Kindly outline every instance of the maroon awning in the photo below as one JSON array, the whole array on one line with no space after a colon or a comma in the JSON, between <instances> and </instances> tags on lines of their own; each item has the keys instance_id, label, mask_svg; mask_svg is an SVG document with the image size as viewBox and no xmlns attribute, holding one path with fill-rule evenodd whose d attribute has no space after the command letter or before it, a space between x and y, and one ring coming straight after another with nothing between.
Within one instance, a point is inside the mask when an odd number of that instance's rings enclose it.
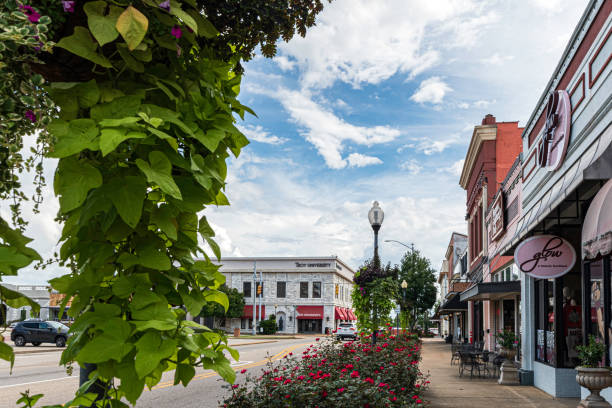
<instances>
[{"instance_id":1,"label":"maroon awning","mask_svg":"<svg viewBox=\"0 0 612 408\"><path fill-rule=\"evenodd\" d=\"M251 305L245 305L243 311L242 319L243 318L253 318L253 306ZM265 305L261 305L261 314L263 317L264 320L266 315L265 312ZM259 306L256 307L257 311L256 314L258 319L262 319L263 318L259 316Z\"/></svg>"},{"instance_id":2,"label":"maroon awning","mask_svg":"<svg viewBox=\"0 0 612 408\"><path fill-rule=\"evenodd\" d=\"M357 319L356 315L354 313L351 309L347 309L348 314L349 318L349 320L351 320L356 321Z\"/></svg>"},{"instance_id":3,"label":"maroon awning","mask_svg":"<svg viewBox=\"0 0 612 408\"><path fill-rule=\"evenodd\" d=\"M348 320L348 317L345 312L343 308L337 307L335 307L335 320Z\"/></svg>"},{"instance_id":4,"label":"maroon awning","mask_svg":"<svg viewBox=\"0 0 612 408\"><path fill-rule=\"evenodd\" d=\"M297 310L298 314L297 319L323 319L324 311L323 306L297 306Z\"/></svg>"},{"instance_id":5,"label":"maroon awning","mask_svg":"<svg viewBox=\"0 0 612 408\"><path fill-rule=\"evenodd\" d=\"M612 178L601 188L592 201L586 214L583 225L582 234L583 258L590 259L596 258L600 255L604 256L612 253Z\"/></svg>"}]
</instances>

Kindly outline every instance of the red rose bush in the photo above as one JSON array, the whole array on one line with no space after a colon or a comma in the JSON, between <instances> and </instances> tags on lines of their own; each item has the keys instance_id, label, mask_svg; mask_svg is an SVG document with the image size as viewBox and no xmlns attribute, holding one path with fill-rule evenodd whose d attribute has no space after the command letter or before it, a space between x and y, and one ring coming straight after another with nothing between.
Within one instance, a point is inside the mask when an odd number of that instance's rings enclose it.
<instances>
[{"instance_id":1,"label":"red rose bush","mask_svg":"<svg viewBox=\"0 0 612 408\"><path fill-rule=\"evenodd\" d=\"M376 345L372 345L370 336L362 335L355 341L343 343L331 337L314 343L301 354L291 358L287 356L279 361L268 363L265 369L254 376L248 373L242 382L229 387L231 393L224 402L224 407L238 408L265 407L320 407L421 407L425 403L420 396L429 383L419 370L420 352L420 342L416 336L402 333L395 337L391 332L379 333Z\"/></svg>"}]
</instances>

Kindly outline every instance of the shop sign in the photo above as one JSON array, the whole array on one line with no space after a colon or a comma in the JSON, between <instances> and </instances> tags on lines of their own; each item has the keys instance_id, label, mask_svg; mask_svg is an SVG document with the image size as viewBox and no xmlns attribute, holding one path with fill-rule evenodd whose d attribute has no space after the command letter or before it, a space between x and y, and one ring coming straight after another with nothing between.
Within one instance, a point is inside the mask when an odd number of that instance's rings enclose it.
<instances>
[{"instance_id":1,"label":"shop sign","mask_svg":"<svg viewBox=\"0 0 612 408\"><path fill-rule=\"evenodd\" d=\"M515 263L521 271L534 277L544 279L560 277L570 271L576 263L576 254L572 245L563 238L551 235L539 235L524 240L517 248L514 255Z\"/></svg>"},{"instance_id":2,"label":"shop sign","mask_svg":"<svg viewBox=\"0 0 612 408\"><path fill-rule=\"evenodd\" d=\"M496 240L504 231L505 226L504 221L504 194L500 193L497 198L493 204L491 211L490 236L492 240Z\"/></svg>"},{"instance_id":3,"label":"shop sign","mask_svg":"<svg viewBox=\"0 0 612 408\"><path fill-rule=\"evenodd\" d=\"M538 150L538 163L540 167L545 168L551 171L557 170L561 165L565 157L569 141L571 129L571 105L569 93L565 90L552 91L549 97L546 112L546 120L539 145Z\"/></svg>"}]
</instances>

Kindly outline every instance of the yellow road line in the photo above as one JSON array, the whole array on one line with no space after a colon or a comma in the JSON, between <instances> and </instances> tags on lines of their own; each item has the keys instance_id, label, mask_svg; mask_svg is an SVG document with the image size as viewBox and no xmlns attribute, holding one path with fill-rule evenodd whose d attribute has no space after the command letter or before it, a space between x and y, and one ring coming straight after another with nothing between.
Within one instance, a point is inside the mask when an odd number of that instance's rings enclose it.
<instances>
[{"instance_id":1,"label":"yellow road line","mask_svg":"<svg viewBox=\"0 0 612 408\"><path fill-rule=\"evenodd\" d=\"M265 364L269 361L276 361L283 358L284 356L289 354L292 351L300 347L307 345L312 344L312 342L308 342L291 346L282 350L278 353L269 358L260 361L234 367L234 371L260 366ZM213 377L218 375L218 372L211 372L200 374L193 377L192 382L196 380L208 378ZM166 381L168 382L160 383L153 387L151 391L154 390L166 388L174 385L174 381Z\"/></svg>"}]
</instances>

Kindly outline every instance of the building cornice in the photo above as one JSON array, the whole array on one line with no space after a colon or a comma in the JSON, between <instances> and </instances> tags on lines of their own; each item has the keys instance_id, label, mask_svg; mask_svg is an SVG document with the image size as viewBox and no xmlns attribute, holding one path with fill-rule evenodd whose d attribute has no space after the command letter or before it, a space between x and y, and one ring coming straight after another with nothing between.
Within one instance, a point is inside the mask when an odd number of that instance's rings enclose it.
<instances>
[{"instance_id":1,"label":"building cornice","mask_svg":"<svg viewBox=\"0 0 612 408\"><path fill-rule=\"evenodd\" d=\"M475 126L463 167L460 179L460 185L463 189L467 190L470 177L479 152L484 142L490 140L495 140L497 133L497 125L481 125L479 126Z\"/></svg>"}]
</instances>

